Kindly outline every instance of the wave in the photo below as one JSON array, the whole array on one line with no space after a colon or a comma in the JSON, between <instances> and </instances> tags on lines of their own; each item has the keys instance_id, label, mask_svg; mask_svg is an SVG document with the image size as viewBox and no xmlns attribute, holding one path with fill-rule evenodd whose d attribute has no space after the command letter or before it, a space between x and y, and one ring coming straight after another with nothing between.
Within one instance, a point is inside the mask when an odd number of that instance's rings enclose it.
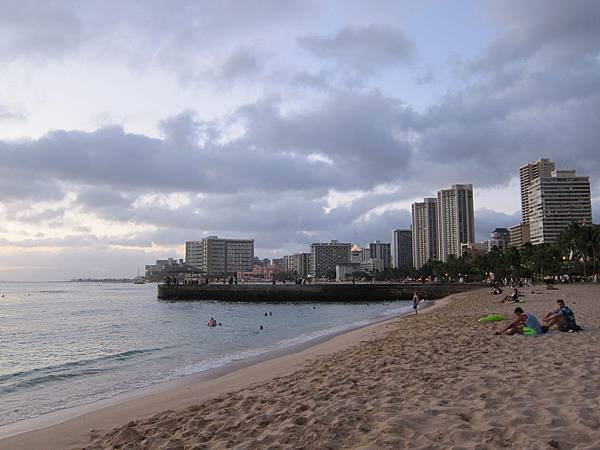
<instances>
[{"instance_id":1,"label":"wave","mask_svg":"<svg viewBox=\"0 0 600 450\"><path fill-rule=\"evenodd\" d=\"M152 348L150 349L136 349L104 356L76 361L67 362L62 364L37 368L33 369L0 376L0 393L6 393L13 392L19 389L31 387L38 385L82 376L91 375L104 372L106 368L87 368L85 367L113 361L123 361L138 356L162 350L165 348Z\"/></svg>"}]
</instances>

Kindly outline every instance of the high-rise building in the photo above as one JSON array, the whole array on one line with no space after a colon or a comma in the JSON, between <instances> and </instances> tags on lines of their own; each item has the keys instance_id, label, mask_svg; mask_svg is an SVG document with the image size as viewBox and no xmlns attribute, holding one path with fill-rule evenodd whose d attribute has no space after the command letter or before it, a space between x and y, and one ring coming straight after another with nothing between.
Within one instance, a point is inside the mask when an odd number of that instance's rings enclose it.
<instances>
[{"instance_id":1,"label":"high-rise building","mask_svg":"<svg viewBox=\"0 0 600 450\"><path fill-rule=\"evenodd\" d=\"M208 276L227 276L235 274L239 272L248 272L252 270L254 259L254 240L230 239L221 239L216 236L210 236L199 241L186 241L186 264L202 272Z\"/></svg>"},{"instance_id":2,"label":"high-rise building","mask_svg":"<svg viewBox=\"0 0 600 450\"><path fill-rule=\"evenodd\" d=\"M385 269L391 267L391 243L383 243L377 240L373 243L369 243L370 259L378 259L382 261L383 267Z\"/></svg>"},{"instance_id":3,"label":"high-rise building","mask_svg":"<svg viewBox=\"0 0 600 450\"><path fill-rule=\"evenodd\" d=\"M301 277L306 277L310 272L310 253L301 253L303 252L291 255L287 255L283 257L283 267L285 272L289 274L295 275Z\"/></svg>"},{"instance_id":4,"label":"high-rise building","mask_svg":"<svg viewBox=\"0 0 600 450\"><path fill-rule=\"evenodd\" d=\"M487 242L487 252L492 251L492 249L496 248L501 251L505 251L508 247L510 243L510 233L508 229L504 228L497 228L492 231L490 238Z\"/></svg>"},{"instance_id":5,"label":"high-rise building","mask_svg":"<svg viewBox=\"0 0 600 450\"><path fill-rule=\"evenodd\" d=\"M462 244L474 243L475 235L474 219L473 196L473 189L472 184L455 184L449 188L438 191L437 199L438 237L438 260L446 262L450 254L460 258Z\"/></svg>"},{"instance_id":6,"label":"high-rise building","mask_svg":"<svg viewBox=\"0 0 600 450\"><path fill-rule=\"evenodd\" d=\"M533 245L545 243L554 243L558 242L560 234L572 223L589 226L592 222L591 191L589 177L585 176L577 176L575 170L555 170L548 176L541 176L531 181L527 194L529 203L528 218L531 242Z\"/></svg>"},{"instance_id":7,"label":"high-rise building","mask_svg":"<svg viewBox=\"0 0 600 450\"><path fill-rule=\"evenodd\" d=\"M412 238L413 263L414 269L419 269L425 265L428 261L437 259L438 251L438 238L437 199L433 198L425 198L423 202L417 202L412 204L412 226L411 224Z\"/></svg>"},{"instance_id":8,"label":"high-rise building","mask_svg":"<svg viewBox=\"0 0 600 450\"><path fill-rule=\"evenodd\" d=\"M518 224L510 227L510 235L509 242L511 247L515 247L520 248L525 244L531 242L530 235L530 228L529 224Z\"/></svg>"},{"instance_id":9,"label":"high-rise building","mask_svg":"<svg viewBox=\"0 0 600 450\"><path fill-rule=\"evenodd\" d=\"M316 277L322 277L336 270L336 265L349 263L351 259L351 249L352 245L349 243L340 243L336 240L333 240L329 243L314 243L311 245L310 274Z\"/></svg>"},{"instance_id":10,"label":"high-rise building","mask_svg":"<svg viewBox=\"0 0 600 450\"><path fill-rule=\"evenodd\" d=\"M392 265L394 268L409 267L413 267L413 257L412 234L410 230L395 229L392 233Z\"/></svg>"},{"instance_id":11,"label":"high-rise building","mask_svg":"<svg viewBox=\"0 0 600 450\"><path fill-rule=\"evenodd\" d=\"M529 190L533 181L541 177L550 177L552 172L555 170L555 163L546 158L541 158L519 168L521 197L522 213L522 223L527 224L530 220L530 201Z\"/></svg>"}]
</instances>

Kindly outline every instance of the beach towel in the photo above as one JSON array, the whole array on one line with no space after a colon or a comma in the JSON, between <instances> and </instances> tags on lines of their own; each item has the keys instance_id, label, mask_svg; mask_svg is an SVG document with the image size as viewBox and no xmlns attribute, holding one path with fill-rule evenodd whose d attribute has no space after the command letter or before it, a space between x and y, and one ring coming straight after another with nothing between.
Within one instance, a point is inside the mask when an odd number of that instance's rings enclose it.
<instances>
[{"instance_id":1,"label":"beach towel","mask_svg":"<svg viewBox=\"0 0 600 450\"><path fill-rule=\"evenodd\" d=\"M491 322L502 321L506 319L505 317L499 314L490 314L490 315L482 317L477 321L480 323L487 323Z\"/></svg>"}]
</instances>

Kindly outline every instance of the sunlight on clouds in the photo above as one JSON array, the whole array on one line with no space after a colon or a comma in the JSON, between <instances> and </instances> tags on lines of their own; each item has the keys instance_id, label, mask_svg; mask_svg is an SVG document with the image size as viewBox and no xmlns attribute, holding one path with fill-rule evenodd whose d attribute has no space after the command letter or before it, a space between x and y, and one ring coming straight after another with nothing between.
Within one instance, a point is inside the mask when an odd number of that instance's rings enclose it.
<instances>
[{"instance_id":1,"label":"sunlight on clouds","mask_svg":"<svg viewBox=\"0 0 600 450\"><path fill-rule=\"evenodd\" d=\"M142 195L136 199L132 206L135 208L145 208L150 207L165 208L171 210L176 210L190 204L192 200L192 195L185 193L172 193L170 194L148 194Z\"/></svg>"},{"instance_id":2,"label":"sunlight on clouds","mask_svg":"<svg viewBox=\"0 0 600 450\"><path fill-rule=\"evenodd\" d=\"M333 165L333 161L331 158L324 154L320 153L312 153L306 156L307 160L312 163L318 162L322 162L331 165Z\"/></svg>"},{"instance_id":3,"label":"sunlight on clouds","mask_svg":"<svg viewBox=\"0 0 600 450\"><path fill-rule=\"evenodd\" d=\"M341 206L348 206L354 201L366 195L366 192L362 191L351 191L345 192L330 190L326 198L327 204L324 208L325 213L329 214L331 210L337 208Z\"/></svg>"}]
</instances>

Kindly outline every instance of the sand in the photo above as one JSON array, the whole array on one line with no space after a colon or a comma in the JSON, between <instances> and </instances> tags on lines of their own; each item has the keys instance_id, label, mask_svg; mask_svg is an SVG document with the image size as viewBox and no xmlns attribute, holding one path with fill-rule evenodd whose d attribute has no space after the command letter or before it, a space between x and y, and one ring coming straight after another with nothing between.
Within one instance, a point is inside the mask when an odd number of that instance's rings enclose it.
<instances>
[{"instance_id":1,"label":"sand","mask_svg":"<svg viewBox=\"0 0 600 450\"><path fill-rule=\"evenodd\" d=\"M542 337L497 336L492 333L502 325L477 323L478 317L495 311L509 316L516 305L493 303L498 299L481 290L455 296L443 306L418 315L397 319L348 333L294 355L273 359L220 377L91 412L67 422L0 441L0 448L121 448L125 449L282 448L395 448L427 449L438 448L475 449L599 449L600 441L600 286L596 285L560 286L558 290L526 289L524 309L542 317L555 306L556 299L562 298L573 308L584 333L551 333Z\"/></svg>"}]
</instances>

